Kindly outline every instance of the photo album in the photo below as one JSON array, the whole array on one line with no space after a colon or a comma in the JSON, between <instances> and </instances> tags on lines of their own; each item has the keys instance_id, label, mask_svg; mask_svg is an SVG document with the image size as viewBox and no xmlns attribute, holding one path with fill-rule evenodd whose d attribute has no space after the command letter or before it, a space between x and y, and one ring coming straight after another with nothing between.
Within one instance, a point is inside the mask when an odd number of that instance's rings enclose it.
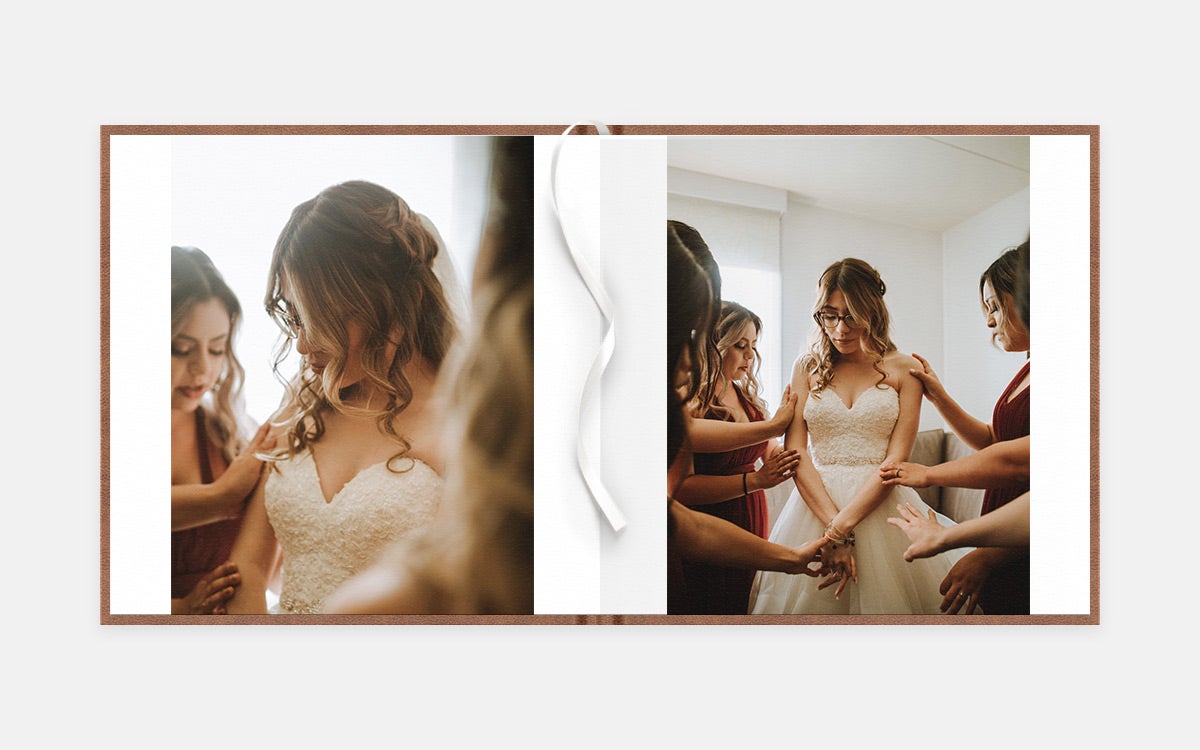
<instances>
[{"instance_id":1,"label":"photo album","mask_svg":"<svg viewBox=\"0 0 1200 750\"><path fill-rule=\"evenodd\" d=\"M101 131L101 624L1032 625L1099 624L1099 128L1095 126L646 126L593 122L544 126L102 126ZM1039 316L1039 391L1032 398L1032 312Z\"/></svg>"}]
</instances>

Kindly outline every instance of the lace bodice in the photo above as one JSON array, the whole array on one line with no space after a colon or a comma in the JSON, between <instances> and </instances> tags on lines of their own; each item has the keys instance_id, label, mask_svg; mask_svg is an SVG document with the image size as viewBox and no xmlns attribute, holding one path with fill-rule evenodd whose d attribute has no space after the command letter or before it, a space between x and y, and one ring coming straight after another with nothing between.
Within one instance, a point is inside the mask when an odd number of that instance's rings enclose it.
<instances>
[{"instance_id":1,"label":"lace bodice","mask_svg":"<svg viewBox=\"0 0 1200 750\"><path fill-rule=\"evenodd\" d=\"M326 597L345 580L372 563L386 545L431 522L442 497L443 479L430 467L417 459L407 472L391 472L383 462L364 469L354 477L326 504L312 454L307 452L279 465L279 471L272 471L265 489L265 503L269 519L285 555L279 606L287 613L318 613Z\"/></svg>"},{"instance_id":2,"label":"lace bodice","mask_svg":"<svg viewBox=\"0 0 1200 750\"><path fill-rule=\"evenodd\" d=\"M851 408L847 408L840 397L829 388L818 394L808 394L803 413L808 428L811 458L818 465L840 464L845 465L881 463L886 456L888 444L899 415L899 394L889 386L869 388L859 396Z\"/></svg>"}]
</instances>

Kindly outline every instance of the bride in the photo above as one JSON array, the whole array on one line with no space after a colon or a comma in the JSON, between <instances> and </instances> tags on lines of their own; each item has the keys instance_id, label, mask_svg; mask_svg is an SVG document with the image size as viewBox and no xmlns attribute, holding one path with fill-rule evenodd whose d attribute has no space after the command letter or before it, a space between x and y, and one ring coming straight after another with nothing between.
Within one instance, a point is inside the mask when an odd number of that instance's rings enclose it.
<instances>
[{"instance_id":1,"label":"bride","mask_svg":"<svg viewBox=\"0 0 1200 750\"><path fill-rule=\"evenodd\" d=\"M433 265L445 252L434 227L393 192L372 183L357 181L332 186L296 208L278 238L270 268L266 308L287 335L276 355L276 371L293 343L304 365L291 383L275 421L277 440L269 471L250 501L232 556L243 582L226 608L230 614L266 613L265 590L274 570L277 546L283 552L279 612L300 614L319 612L326 596L345 580L371 563L383 547L432 522L442 496L444 459L440 442L444 410L435 381L456 333L455 317Z\"/></svg>"},{"instance_id":2,"label":"bride","mask_svg":"<svg viewBox=\"0 0 1200 750\"><path fill-rule=\"evenodd\" d=\"M908 563L903 559L907 540L890 528L886 517L897 504L910 503L923 515L928 509L912 488L883 486L877 467L886 460L908 460L918 428L923 385L908 370L919 366L914 358L900 353L889 337L889 315L883 299L886 288L877 271L863 260L848 258L833 264L821 275L814 315L817 325L810 350L798 359L793 371L791 390L800 396L794 419L785 436L785 447L800 451L801 461L794 476L796 487L771 530L770 541L790 547L823 534L830 540L822 551L823 564L833 572L823 580L761 572L756 580L750 610L754 614L938 614L943 599L938 587L963 549Z\"/></svg>"}]
</instances>

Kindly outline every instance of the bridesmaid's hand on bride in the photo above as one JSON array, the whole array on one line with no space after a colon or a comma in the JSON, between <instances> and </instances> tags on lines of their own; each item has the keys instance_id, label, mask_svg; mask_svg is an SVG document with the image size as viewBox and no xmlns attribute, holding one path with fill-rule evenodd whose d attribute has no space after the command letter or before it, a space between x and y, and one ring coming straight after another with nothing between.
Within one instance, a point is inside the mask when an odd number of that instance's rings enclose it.
<instances>
[{"instance_id":1,"label":"bridesmaid's hand on bride","mask_svg":"<svg viewBox=\"0 0 1200 750\"><path fill-rule=\"evenodd\" d=\"M879 470L880 479L885 486L900 485L915 488L923 488L931 485L928 476L929 467L921 464L906 462L889 462L882 464Z\"/></svg>"},{"instance_id":2,"label":"bridesmaid's hand on bride","mask_svg":"<svg viewBox=\"0 0 1200 750\"><path fill-rule=\"evenodd\" d=\"M798 396L792 392L790 383L785 388L781 397L781 403L774 415L769 421L775 435L781 435L788 429L794 417L795 411L798 401Z\"/></svg>"},{"instance_id":3,"label":"bridesmaid's hand on bride","mask_svg":"<svg viewBox=\"0 0 1200 750\"><path fill-rule=\"evenodd\" d=\"M229 516L235 516L241 512L249 496L256 486L262 474L263 461L256 456L261 452L272 450L275 446L276 438L272 431L272 425L268 422L260 426L252 440L230 464L223 474L214 481L211 486L214 493L221 497L228 508Z\"/></svg>"},{"instance_id":4,"label":"bridesmaid's hand on bride","mask_svg":"<svg viewBox=\"0 0 1200 750\"><path fill-rule=\"evenodd\" d=\"M886 522L902 530L908 537L911 543L904 553L904 559L909 562L915 559L930 557L944 551L944 529L937 520L935 510L929 509L927 518L921 516L910 503L896 506L901 518L889 517Z\"/></svg>"},{"instance_id":5,"label":"bridesmaid's hand on bride","mask_svg":"<svg viewBox=\"0 0 1200 750\"><path fill-rule=\"evenodd\" d=\"M908 370L912 375L922 382L926 396L935 404L940 402L944 397L946 392L937 375L927 360L914 352L912 356L922 366Z\"/></svg>"}]
</instances>

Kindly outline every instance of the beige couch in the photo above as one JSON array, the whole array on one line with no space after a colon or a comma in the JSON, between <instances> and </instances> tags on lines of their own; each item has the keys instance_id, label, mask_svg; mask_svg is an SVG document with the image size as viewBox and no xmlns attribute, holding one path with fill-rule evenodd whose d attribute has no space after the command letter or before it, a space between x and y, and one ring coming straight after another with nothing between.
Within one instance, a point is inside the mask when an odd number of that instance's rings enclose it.
<instances>
[{"instance_id":1,"label":"beige couch","mask_svg":"<svg viewBox=\"0 0 1200 750\"><path fill-rule=\"evenodd\" d=\"M984 490L949 487L929 487L916 490L922 499L934 509L957 522L962 522L980 515ZM911 456L909 461L930 466L965 457L975 452L952 432L933 429L918 433Z\"/></svg>"},{"instance_id":2,"label":"beige couch","mask_svg":"<svg viewBox=\"0 0 1200 750\"><path fill-rule=\"evenodd\" d=\"M957 522L980 516L984 491L975 489L929 487L916 490L922 499L932 508ZM951 432L940 429L932 429L919 432L909 461L930 466L961 458L972 453L972 449ZM787 481L768 491L767 495L770 521L772 525L785 504L794 486L793 482Z\"/></svg>"}]
</instances>

